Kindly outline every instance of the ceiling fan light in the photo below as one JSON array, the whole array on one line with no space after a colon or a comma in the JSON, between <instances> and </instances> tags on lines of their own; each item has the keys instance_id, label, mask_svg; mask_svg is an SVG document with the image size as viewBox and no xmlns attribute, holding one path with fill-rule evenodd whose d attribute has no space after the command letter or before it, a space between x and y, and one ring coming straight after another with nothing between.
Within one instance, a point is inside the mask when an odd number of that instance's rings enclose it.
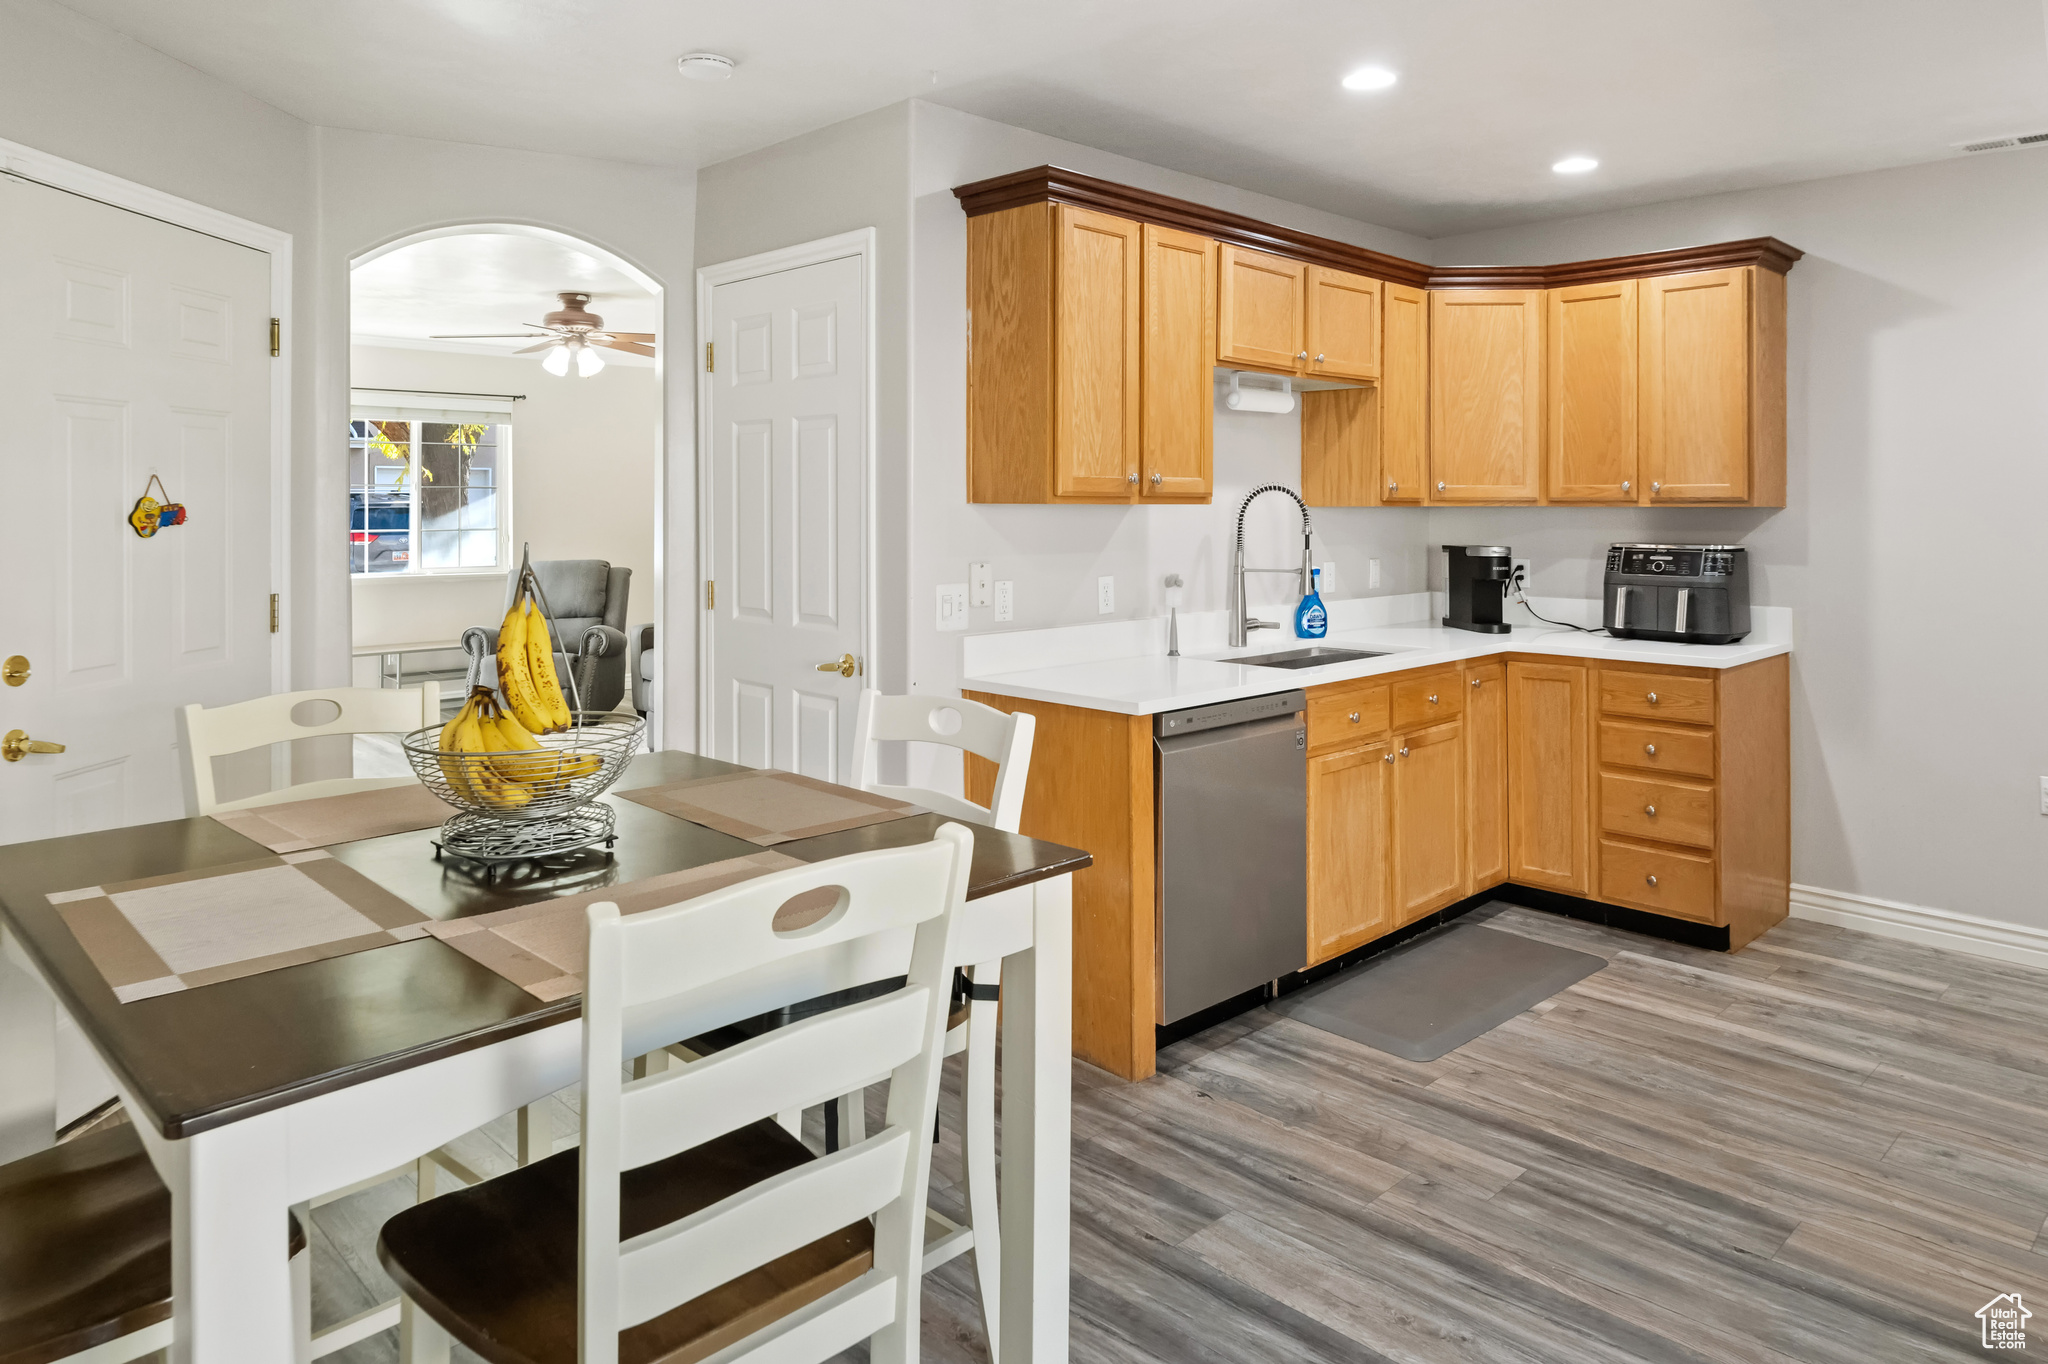
<instances>
[{"instance_id":1,"label":"ceiling fan light","mask_svg":"<svg viewBox=\"0 0 2048 1364\"><path fill-rule=\"evenodd\" d=\"M605 360L596 347L586 345L578 348L576 358L578 377L592 377L605 367Z\"/></svg>"},{"instance_id":2,"label":"ceiling fan light","mask_svg":"<svg viewBox=\"0 0 2048 1364\"><path fill-rule=\"evenodd\" d=\"M559 377L567 375L570 364L570 351L567 345L559 345L548 350L542 359L542 366L546 372Z\"/></svg>"}]
</instances>

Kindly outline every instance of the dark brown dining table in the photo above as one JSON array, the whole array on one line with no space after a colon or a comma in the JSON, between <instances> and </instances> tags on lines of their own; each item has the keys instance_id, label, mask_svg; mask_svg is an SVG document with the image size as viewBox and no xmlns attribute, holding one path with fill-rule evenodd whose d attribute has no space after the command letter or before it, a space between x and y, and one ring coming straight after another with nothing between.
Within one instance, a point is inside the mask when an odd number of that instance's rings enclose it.
<instances>
[{"instance_id":1,"label":"dark brown dining table","mask_svg":"<svg viewBox=\"0 0 2048 1364\"><path fill-rule=\"evenodd\" d=\"M12 957L38 977L105 1065L173 1198L174 1360L268 1364L292 1357L288 1269L278 1228L290 1207L406 1164L467 1131L575 1082L580 1074L580 997L543 1001L432 935L122 1004L46 896L56 892L246 862L269 850L204 816L0 847L0 919ZM1091 863L1085 851L977 827L957 964L1003 963L1002 1349L1011 1361L1066 1358L1072 874ZM454 920L760 853L756 844L608 794L617 822L612 849L495 871L436 854L437 827L335 845L325 851L434 920ZM928 840L944 819L926 813L773 845L774 851L808 862ZM690 753L640 754L613 790L663 785L746 770ZM801 985L816 995L864 983L822 965ZM729 1021L742 1003L707 1000L705 1020Z\"/></svg>"}]
</instances>

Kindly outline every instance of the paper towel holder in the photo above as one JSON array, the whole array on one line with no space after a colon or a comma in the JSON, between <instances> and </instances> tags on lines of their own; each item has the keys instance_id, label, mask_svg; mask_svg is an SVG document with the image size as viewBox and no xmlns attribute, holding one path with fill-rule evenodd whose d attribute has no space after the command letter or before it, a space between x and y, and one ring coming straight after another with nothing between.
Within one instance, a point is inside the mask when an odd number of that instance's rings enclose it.
<instances>
[{"instance_id":1,"label":"paper towel holder","mask_svg":"<svg viewBox=\"0 0 2048 1364\"><path fill-rule=\"evenodd\" d=\"M1248 390L1239 387L1244 372L1233 370L1230 374L1229 389L1225 397L1225 406L1234 411L1286 414L1295 411L1296 402L1291 377L1281 376L1281 387L1277 390L1258 386Z\"/></svg>"}]
</instances>

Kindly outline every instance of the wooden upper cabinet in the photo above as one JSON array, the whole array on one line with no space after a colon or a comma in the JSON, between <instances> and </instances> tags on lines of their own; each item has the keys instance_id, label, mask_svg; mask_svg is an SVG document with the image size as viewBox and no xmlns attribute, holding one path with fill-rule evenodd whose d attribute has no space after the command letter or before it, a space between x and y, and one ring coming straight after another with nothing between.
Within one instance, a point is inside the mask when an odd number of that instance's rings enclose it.
<instances>
[{"instance_id":1,"label":"wooden upper cabinet","mask_svg":"<svg viewBox=\"0 0 2048 1364\"><path fill-rule=\"evenodd\" d=\"M1295 373L1304 357L1304 263L1272 254L1224 244L1219 249L1219 279L1216 348L1216 363Z\"/></svg>"},{"instance_id":2,"label":"wooden upper cabinet","mask_svg":"<svg viewBox=\"0 0 2048 1364\"><path fill-rule=\"evenodd\" d=\"M1429 464L1429 415L1430 309L1427 291L1389 282L1383 289L1381 373L1379 385L1379 464L1377 487L1380 501L1397 505L1424 501Z\"/></svg>"},{"instance_id":3,"label":"wooden upper cabinet","mask_svg":"<svg viewBox=\"0 0 2048 1364\"><path fill-rule=\"evenodd\" d=\"M1307 782L1307 962L1316 964L1384 934L1394 927L1388 908L1389 870L1387 851L1391 744L1382 740L1309 759Z\"/></svg>"},{"instance_id":4,"label":"wooden upper cabinet","mask_svg":"<svg viewBox=\"0 0 2048 1364\"><path fill-rule=\"evenodd\" d=\"M1138 223L1067 205L1057 206L1055 245L1054 483L1056 495L1071 497L1126 498L1136 490L1140 459L1140 320L1141 232Z\"/></svg>"},{"instance_id":5,"label":"wooden upper cabinet","mask_svg":"<svg viewBox=\"0 0 2048 1364\"><path fill-rule=\"evenodd\" d=\"M1547 421L1548 496L1552 501L1633 503L1640 499L1637 447L1638 281L1627 280L1549 290L1547 296Z\"/></svg>"},{"instance_id":6,"label":"wooden upper cabinet","mask_svg":"<svg viewBox=\"0 0 2048 1364\"><path fill-rule=\"evenodd\" d=\"M1303 375L1335 379L1372 380L1380 375L1381 311L1382 284L1379 280L1327 267L1311 265L1306 268Z\"/></svg>"},{"instance_id":7,"label":"wooden upper cabinet","mask_svg":"<svg viewBox=\"0 0 2048 1364\"><path fill-rule=\"evenodd\" d=\"M1743 502L1751 500L1752 420L1752 290L1757 272L1752 266L1659 277L1641 282L1641 378L1643 469L1651 502ZM1777 419L1782 441L1782 396Z\"/></svg>"},{"instance_id":8,"label":"wooden upper cabinet","mask_svg":"<svg viewBox=\"0 0 2048 1364\"><path fill-rule=\"evenodd\" d=\"M1431 501L1488 503L1535 502L1540 495L1543 436L1543 290L1440 290L1430 295L1430 482L1426 493Z\"/></svg>"},{"instance_id":9,"label":"wooden upper cabinet","mask_svg":"<svg viewBox=\"0 0 2048 1364\"><path fill-rule=\"evenodd\" d=\"M1509 877L1517 883L1582 895L1591 894L1589 793L1588 678L1584 665L1517 663L1508 664L1508 765Z\"/></svg>"},{"instance_id":10,"label":"wooden upper cabinet","mask_svg":"<svg viewBox=\"0 0 2048 1364\"><path fill-rule=\"evenodd\" d=\"M1299 394L1301 417L1301 488L1304 501L1311 506L1370 506L1375 504L1381 439L1381 393L1375 386L1309 391Z\"/></svg>"},{"instance_id":11,"label":"wooden upper cabinet","mask_svg":"<svg viewBox=\"0 0 2048 1364\"><path fill-rule=\"evenodd\" d=\"M1216 243L1208 238L1147 224L1142 230L1143 281L1140 496L1149 500L1209 499L1212 488L1213 410L1212 349L1216 323Z\"/></svg>"}]
</instances>

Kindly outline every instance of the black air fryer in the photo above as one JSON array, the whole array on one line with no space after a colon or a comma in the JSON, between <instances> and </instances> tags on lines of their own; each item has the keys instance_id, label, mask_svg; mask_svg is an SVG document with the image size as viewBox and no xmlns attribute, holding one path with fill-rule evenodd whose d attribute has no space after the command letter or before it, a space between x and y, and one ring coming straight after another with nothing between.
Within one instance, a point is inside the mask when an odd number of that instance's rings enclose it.
<instances>
[{"instance_id":1,"label":"black air fryer","mask_svg":"<svg viewBox=\"0 0 2048 1364\"><path fill-rule=\"evenodd\" d=\"M1608 552L1605 573L1603 620L1607 631L1616 637L1705 644L1725 644L1740 641L1750 632L1749 569L1745 550L1740 546L1698 545L1614 544Z\"/></svg>"}]
</instances>

